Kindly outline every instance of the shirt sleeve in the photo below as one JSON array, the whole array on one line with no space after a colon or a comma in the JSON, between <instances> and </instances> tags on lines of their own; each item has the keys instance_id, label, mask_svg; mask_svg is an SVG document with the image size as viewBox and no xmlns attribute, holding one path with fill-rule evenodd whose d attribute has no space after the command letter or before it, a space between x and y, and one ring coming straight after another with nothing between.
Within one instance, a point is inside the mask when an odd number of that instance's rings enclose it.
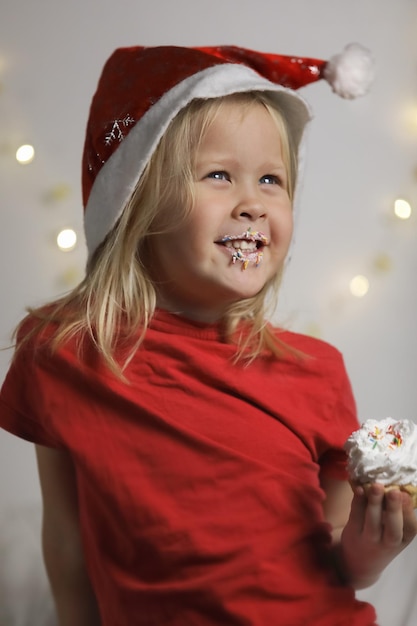
<instances>
[{"instance_id":1,"label":"shirt sleeve","mask_svg":"<svg viewBox=\"0 0 417 626\"><path fill-rule=\"evenodd\" d=\"M334 396L333 415L331 416L332 426L331 430L332 434L332 440L319 459L322 474L330 478L341 480L348 480L347 463L347 456L343 447L345 442L352 432L359 427L356 404L351 385L345 366L343 358L341 354L337 352L338 358L334 366L332 382Z\"/></svg>"},{"instance_id":2,"label":"shirt sleeve","mask_svg":"<svg viewBox=\"0 0 417 626\"><path fill-rule=\"evenodd\" d=\"M1 389L0 398L0 426L11 433L21 438L34 443L50 447L60 447L60 443L48 427L43 418L43 410L44 402L47 392L37 362L37 351L35 342L30 340L20 347L15 354Z\"/></svg>"}]
</instances>

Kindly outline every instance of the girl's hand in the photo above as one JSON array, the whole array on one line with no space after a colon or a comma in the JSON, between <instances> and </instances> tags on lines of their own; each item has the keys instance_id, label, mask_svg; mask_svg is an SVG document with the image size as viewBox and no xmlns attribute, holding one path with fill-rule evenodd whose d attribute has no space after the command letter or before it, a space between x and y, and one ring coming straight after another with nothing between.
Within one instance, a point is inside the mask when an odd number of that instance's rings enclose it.
<instances>
[{"instance_id":1,"label":"girl's hand","mask_svg":"<svg viewBox=\"0 0 417 626\"><path fill-rule=\"evenodd\" d=\"M388 564L411 542L417 533L417 519L409 495L397 489L385 493L383 485L375 483L371 486L366 495L363 488L359 487L355 489L349 519L342 533L340 546L341 554L349 581L355 588L363 588L373 584Z\"/></svg>"}]
</instances>

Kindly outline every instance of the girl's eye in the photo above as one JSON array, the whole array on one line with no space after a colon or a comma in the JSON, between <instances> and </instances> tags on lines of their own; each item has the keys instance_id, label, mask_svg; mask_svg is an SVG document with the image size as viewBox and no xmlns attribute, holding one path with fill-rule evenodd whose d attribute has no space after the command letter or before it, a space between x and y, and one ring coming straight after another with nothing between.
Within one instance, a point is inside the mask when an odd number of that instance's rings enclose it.
<instances>
[{"instance_id":1,"label":"girl's eye","mask_svg":"<svg viewBox=\"0 0 417 626\"><path fill-rule=\"evenodd\" d=\"M265 175L260 179L260 183L265 184L274 185L278 185L282 186L282 181L278 176L274 175Z\"/></svg>"},{"instance_id":2,"label":"girl's eye","mask_svg":"<svg viewBox=\"0 0 417 626\"><path fill-rule=\"evenodd\" d=\"M223 171L215 171L208 174L207 178L211 178L215 180L224 181L230 181L230 177L227 172Z\"/></svg>"}]
</instances>

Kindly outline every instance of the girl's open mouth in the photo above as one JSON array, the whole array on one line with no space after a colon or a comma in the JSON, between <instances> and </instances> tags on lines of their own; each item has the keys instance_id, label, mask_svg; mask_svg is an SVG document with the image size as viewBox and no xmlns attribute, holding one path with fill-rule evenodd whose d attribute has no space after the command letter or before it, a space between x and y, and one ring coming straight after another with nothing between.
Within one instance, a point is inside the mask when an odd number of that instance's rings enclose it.
<instances>
[{"instance_id":1,"label":"girl's open mouth","mask_svg":"<svg viewBox=\"0 0 417 626\"><path fill-rule=\"evenodd\" d=\"M260 265L263 255L263 248L269 244L268 238L261 231L253 231L249 228L243 233L239 235L227 235L220 239L217 243L224 245L230 253L233 265L239 260L242 264L242 269L246 270L250 262L256 266Z\"/></svg>"}]
</instances>

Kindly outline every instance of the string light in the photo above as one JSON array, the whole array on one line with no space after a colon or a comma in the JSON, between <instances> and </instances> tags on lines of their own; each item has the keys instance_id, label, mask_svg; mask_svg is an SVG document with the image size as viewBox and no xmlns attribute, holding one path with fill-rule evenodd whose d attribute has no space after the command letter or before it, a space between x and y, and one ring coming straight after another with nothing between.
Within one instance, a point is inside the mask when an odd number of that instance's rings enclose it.
<instances>
[{"instance_id":1,"label":"string light","mask_svg":"<svg viewBox=\"0 0 417 626\"><path fill-rule=\"evenodd\" d=\"M366 276L362 275L356 275L350 282L350 291L352 295L359 298L364 297L368 293L369 289L369 281Z\"/></svg>"},{"instance_id":2,"label":"string light","mask_svg":"<svg viewBox=\"0 0 417 626\"><path fill-rule=\"evenodd\" d=\"M27 164L33 161L35 155L35 151L32 145L27 144L20 146L16 152L16 160L21 164Z\"/></svg>"},{"instance_id":3,"label":"string light","mask_svg":"<svg viewBox=\"0 0 417 626\"><path fill-rule=\"evenodd\" d=\"M58 278L59 284L66 289L71 288L77 285L81 281L83 274L80 267L74 265L68 267Z\"/></svg>"},{"instance_id":4,"label":"string light","mask_svg":"<svg viewBox=\"0 0 417 626\"><path fill-rule=\"evenodd\" d=\"M414 105L409 105L407 109L405 110L406 118L408 129L415 133L417 130L417 105L413 104Z\"/></svg>"},{"instance_id":5,"label":"string light","mask_svg":"<svg viewBox=\"0 0 417 626\"><path fill-rule=\"evenodd\" d=\"M412 210L411 206L409 202L401 198L400 198L395 201L394 206L394 212L397 218L405 220L411 217Z\"/></svg>"},{"instance_id":6,"label":"string light","mask_svg":"<svg viewBox=\"0 0 417 626\"><path fill-rule=\"evenodd\" d=\"M386 253L382 252L375 256L373 263L374 269L381 273L388 273L392 268L392 260L390 256Z\"/></svg>"},{"instance_id":7,"label":"string light","mask_svg":"<svg viewBox=\"0 0 417 626\"><path fill-rule=\"evenodd\" d=\"M58 183L52 187L45 192L43 198L46 203L53 203L60 202L67 199L71 194L71 187L66 183Z\"/></svg>"},{"instance_id":8,"label":"string light","mask_svg":"<svg viewBox=\"0 0 417 626\"><path fill-rule=\"evenodd\" d=\"M75 246L77 241L77 236L76 232L72 229L64 229L57 235L57 244L60 250L64 251L68 251L73 250Z\"/></svg>"}]
</instances>

